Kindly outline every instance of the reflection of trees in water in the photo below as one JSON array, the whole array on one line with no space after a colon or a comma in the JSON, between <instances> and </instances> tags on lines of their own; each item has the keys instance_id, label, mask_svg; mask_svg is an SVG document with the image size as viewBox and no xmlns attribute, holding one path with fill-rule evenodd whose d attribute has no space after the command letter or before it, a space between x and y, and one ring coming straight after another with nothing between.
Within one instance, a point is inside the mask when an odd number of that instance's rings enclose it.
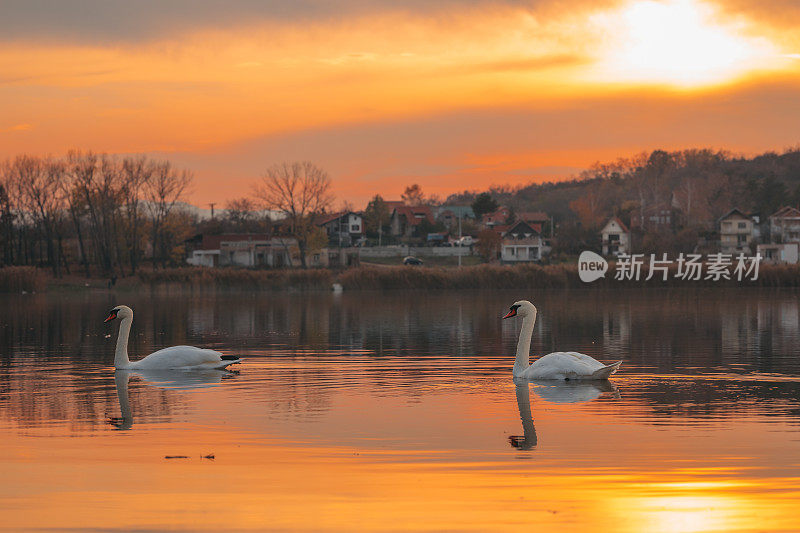
<instances>
[{"instance_id":1,"label":"reflection of trees in water","mask_svg":"<svg viewBox=\"0 0 800 533\"><path fill-rule=\"evenodd\" d=\"M328 383L318 382L315 373L300 369L265 384L270 390L270 411L294 413L322 412L330 403L330 387L353 380L372 386L374 394L424 395L430 390L457 384L476 384L483 376L511 366L520 324L498 318L511 302L523 297L533 300L540 310L532 346L533 356L556 350L577 349L603 360L625 359L622 375L637 367L666 374L694 367L702 371L800 373L800 320L796 295L788 291L711 289L693 291L681 289L613 291L532 291L490 292L408 291L331 294L324 292L292 293L205 293L192 295L104 294L9 296L0 313L0 409L22 414L29 410L33 420L97 420L109 412L107 396L114 392L109 383L101 385L83 374L94 365L112 366L117 327L101 323L108 309L119 303L131 304L136 314L129 347L134 359L165 346L189 343L235 353L240 350L286 357L288 366L324 357ZM646 402L669 406L671 411L703 416L703 409L734 409L736 399L773 398L794 410L799 402L794 383L741 385L672 384L642 395ZM165 395L140 406L147 417L149 406L166 403L169 392L156 390L145 394ZM330 358L345 357L352 363L352 354L365 355L356 366L330 364ZM37 372L44 362L63 379ZM11 400L21 390L27 399ZM168 405L154 414L169 413Z\"/></svg>"},{"instance_id":2,"label":"reflection of trees in water","mask_svg":"<svg viewBox=\"0 0 800 533\"><path fill-rule=\"evenodd\" d=\"M626 408L626 412L633 416L655 417L654 424L660 419L684 418L702 419L739 418L750 416L773 418L778 422L800 425L800 382L792 381L755 381L724 379L702 379L698 378L674 380L667 379L663 381L655 381L636 385L636 389L628 392L626 398L632 400Z\"/></svg>"},{"instance_id":3,"label":"reflection of trees in water","mask_svg":"<svg viewBox=\"0 0 800 533\"><path fill-rule=\"evenodd\" d=\"M105 429L105 421L110 417L116 417L121 411L113 374L109 372L80 374L83 369L77 366L42 371L4 368L0 377L0 417L5 425L24 430L31 430L43 428L64 428L74 432ZM129 384L130 406L138 422L166 421L183 410L183 406L178 395L171 391L145 385L140 379L134 377Z\"/></svg>"},{"instance_id":4,"label":"reflection of trees in water","mask_svg":"<svg viewBox=\"0 0 800 533\"><path fill-rule=\"evenodd\" d=\"M257 384L258 404L265 403L265 410L269 418L281 420L295 420L306 421L318 419L331 409L332 401L331 376L320 377L307 372L289 371L285 370L267 382L261 382Z\"/></svg>"}]
</instances>

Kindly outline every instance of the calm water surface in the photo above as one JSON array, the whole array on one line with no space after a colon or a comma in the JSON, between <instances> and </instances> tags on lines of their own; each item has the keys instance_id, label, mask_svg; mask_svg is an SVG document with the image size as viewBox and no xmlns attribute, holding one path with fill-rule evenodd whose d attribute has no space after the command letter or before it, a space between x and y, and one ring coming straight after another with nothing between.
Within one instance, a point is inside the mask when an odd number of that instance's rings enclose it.
<instances>
[{"instance_id":1,"label":"calm water surface","mask_svg":"<svg viewBox=\"0 0 800 533\"><path fill-rule=\"evenodd\" d=\"M0 317L0 527L9 530L264 530L473 531L534 529L561 531L795 531L800 529L800 313L797 292L709 290L479 293L431 292L323 294L111 295L107 294L3 296ZM514 381L510 374L520 322L499 320L511 302L528 297L540 307L532 354L575 349L605 361L624 359L622 369L609 383L562 386ZM130 353L134 359L166 346L191 343L247 358L234 372L116 372L112 367L117 325L102 324L108 308L121 302L135 308Z\"/></svg>"}]
</instances>

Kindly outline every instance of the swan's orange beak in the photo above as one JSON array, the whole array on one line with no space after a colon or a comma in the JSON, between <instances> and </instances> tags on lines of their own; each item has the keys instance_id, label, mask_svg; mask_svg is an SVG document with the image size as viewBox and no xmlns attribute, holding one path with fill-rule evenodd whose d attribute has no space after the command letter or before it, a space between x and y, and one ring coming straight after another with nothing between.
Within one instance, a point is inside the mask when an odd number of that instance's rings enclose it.
<instances>
[{"instance_id":1,"label":"swan's orange beak","mask_svg":"<svg viewBox=\"0 0 800 533\"><path fill-rule=\"evenodd\" d=\"M505 319L510 318L516 316L517 312L517 310L516 308L512 308L506 315L501 318Z\"/></svg>"},{"instance_id":2,"label":"swan's orange beak","mask_svg":"<svg viewBox=\"0 0 800 533\"><path fill-rule=\"evenodd\" d=\"M117 311L113 310L112 310L104 321L104 323L106 323L117 318Z\"/></svg>"}]
</instances>

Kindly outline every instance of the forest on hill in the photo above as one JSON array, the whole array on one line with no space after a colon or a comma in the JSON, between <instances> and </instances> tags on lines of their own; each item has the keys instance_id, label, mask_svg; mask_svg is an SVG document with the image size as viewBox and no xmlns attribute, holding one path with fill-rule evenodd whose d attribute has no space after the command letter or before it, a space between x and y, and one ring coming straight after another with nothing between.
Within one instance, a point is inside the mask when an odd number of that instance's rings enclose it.
<instances>
[{"instance_id":1,"label":"forest on hill","mask_svg":"<svg viewBox=\"0 0 800 533\"><path fill-rule=\"evenodd\" d=\"M659 150L607 163L597 163L573 180L543 183L517 187L492 187L487 191L498 203L509 206L516 211L544 211L554 218L559 248L566 253L597 245L600 239L598 232L611 216L617 216L638 235L644 252L658 244L662 251L689 251L703 239L712 238L717 229L717 220L734 208L753 215L759 215L762 221L784 205L797 206L800 201L800 148L793 148L780 153L768 152L750 158L734 155L726 151L707 149L690 149L670 152ZM667 212L672 213L672 222L667 229L648 227L649 214ZM470 203L481 191L465 191L450 196L445 203Z\"/></svg>"}]
</instances>

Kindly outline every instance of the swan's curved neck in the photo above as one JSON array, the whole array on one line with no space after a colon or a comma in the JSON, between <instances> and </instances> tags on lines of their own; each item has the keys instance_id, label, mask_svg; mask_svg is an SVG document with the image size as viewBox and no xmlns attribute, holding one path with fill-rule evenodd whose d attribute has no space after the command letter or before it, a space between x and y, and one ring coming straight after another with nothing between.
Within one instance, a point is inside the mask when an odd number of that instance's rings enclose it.
<instances>
[{"instance_id":1,"label":"swan's curved neck","mask_svg":"<svg viewBox=\"0 0 800 533\"><path fill-rule=\"evenodd\" d=\"M128 368L130 365L127 348L132 321L132 315L121 319L120 327L117 340L114 365L118 369Z\"/></svg>"},{"instance_id":2,"label":"swan's curved neck","mask_svg":"<svg viewBox=\"0 0 800 533\"><path fill-rule=\"evenodd\" d=\"M530 365L530 360L529 356L533 330L537 314L536 309L532 313L524 317L517 348L515 362L513 370L514 375L527 369Z\"/></svg>"}]
</instances>

